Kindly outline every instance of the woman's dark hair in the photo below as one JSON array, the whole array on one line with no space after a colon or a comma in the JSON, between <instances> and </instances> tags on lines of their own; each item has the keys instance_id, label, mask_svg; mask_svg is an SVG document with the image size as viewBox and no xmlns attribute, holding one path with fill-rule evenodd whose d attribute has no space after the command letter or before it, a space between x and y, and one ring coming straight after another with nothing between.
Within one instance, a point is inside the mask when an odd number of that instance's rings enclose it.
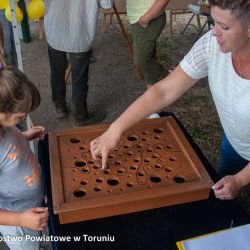
<instances>
[{"instance_id":1,"label":"woman's dark hair","mask_svg":"<svg viewBox=\"0 0 250 250\"><path fill-rule=\"evenodd\" d=\"M6 66L0 70L0 112L5 114L7 116L13 113L28 113L36 109L39 105L41 100L39 92L35 85L25 76L26 75L16 68L10 66Z\"/></svg>"},{"instance_id":2,"label":"woman's dark hair","mask_svg":"<svg viewBox=\"0 0 250 250\"><path fill-rule=\"evenodd\" d=\"M211 7L214 6L216 6L224 10L230 10L233 16L234 16L239 20L244 22L250 25L250 0L209 0L209 3Z\"/></svg>"}]
</instances>

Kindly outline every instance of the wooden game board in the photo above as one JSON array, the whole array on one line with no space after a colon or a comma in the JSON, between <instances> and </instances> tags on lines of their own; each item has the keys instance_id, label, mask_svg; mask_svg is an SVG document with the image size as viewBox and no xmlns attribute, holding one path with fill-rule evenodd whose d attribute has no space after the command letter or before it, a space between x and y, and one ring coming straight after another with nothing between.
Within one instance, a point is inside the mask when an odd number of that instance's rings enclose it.
<instances>
[{"instance_id":1,"label":"wooden game board","mask_svg":"<svg viewBox=\"0 0 250 250\"><path fill-rule=\"evenodd\" d=\"M101 125L54 131L49 134L49 143L51 174L52 196L54 213L59 215L60 223L68 223L134 212L176 204L184 203L208 198L211 187L213 183L208 174L173 117L145 120L138 124L123 135L118 148L109 154L108 163L108 169L100 170L100 160L94 161L91 156L89 144L92 139L100 135L107 129L109 125Z\"/></svg>"}]
</instances>

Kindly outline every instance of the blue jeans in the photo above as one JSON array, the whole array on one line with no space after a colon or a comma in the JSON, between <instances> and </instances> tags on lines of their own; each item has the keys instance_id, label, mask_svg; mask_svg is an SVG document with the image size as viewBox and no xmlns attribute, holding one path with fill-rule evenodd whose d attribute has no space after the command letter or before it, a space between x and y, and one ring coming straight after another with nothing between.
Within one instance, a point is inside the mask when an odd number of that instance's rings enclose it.
<instances>
[{"instance_id":1,"label":"blue jeans","mask_svg":"<svg viewBox=\"0 0 250 250\"><path fill-rule=\"evenodd\" d=\"M219 167L218 171L221 178L222 177L228 175L233 175L237 173L243 169L249 162L249 161L241 157L234 149L228 140L225 134L224 134L222 138L221 147L221 158Z\"/></svg>"},{"instance_id":2,"label":"blue jeans","mask_svg":"<svg viewBox=\"0 0 250 250\"><path fill-rule=\"evenodd\" d=\"M15 47L14 37L11 23L6 19L5 14L5 10L1 9L0 10L0 21L2 25L3 29L4 37L4 51L7 57L7 63L10 65L15 66L17 63L17 59Z\"/></svg>"},{"instance_id":3,"label":"blue jeans","mask_svg":"<svg viewBox=\"0 0 250 250\"><path fill-rule=\"evenodd\" d=\"M76 121L80 121L88 116L87 100L88 86L88 76L89 66L92 50L88 50L90 51L75 53L69 53L70 62L71 64L72 86L72 100L74 117ZM49 63L50 61L51 77L52 100L56 108L64 107L66 104L66 94L65 73L68 62L67 61L67 52L57 50L48 45Z\"/></svg>"}]
</instances>

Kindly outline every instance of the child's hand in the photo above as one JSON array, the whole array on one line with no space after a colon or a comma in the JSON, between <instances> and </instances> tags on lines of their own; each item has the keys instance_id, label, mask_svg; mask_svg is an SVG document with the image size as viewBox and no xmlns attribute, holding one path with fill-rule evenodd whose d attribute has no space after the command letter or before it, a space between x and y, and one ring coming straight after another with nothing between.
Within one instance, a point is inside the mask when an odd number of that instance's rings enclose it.
<instances>
[{"instance_id":1,"label":"child's hand","mask_svg":"<svg viewBox=\"0 0 250 250\"><path fill-rule=\"evenodd\" d=\"M45 128L42 126L36 126L24 132L23 133L23 134L28 141L35 139L38 139L43 140L45 135Z\"/></svg>"},{"instance_id":2,"label":"child's hand","mask_svg":"<svg viewBox=\"0 0 250 250\"><path fill-rule=\"evenodd\" d=\"M39 207L35 208L32 208L20 213L20 221L19 225L23 227L26 227L31 229L36 230L42 231L47 224L48 220L49 213L48 212L48 208L46 207Z\"/></svg>"}]
</instances>

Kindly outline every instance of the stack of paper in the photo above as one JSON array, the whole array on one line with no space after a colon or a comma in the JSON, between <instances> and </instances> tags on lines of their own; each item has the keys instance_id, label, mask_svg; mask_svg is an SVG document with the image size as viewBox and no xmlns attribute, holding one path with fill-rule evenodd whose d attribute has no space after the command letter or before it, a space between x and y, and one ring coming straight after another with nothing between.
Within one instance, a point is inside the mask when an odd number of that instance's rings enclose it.
<instances>
[{"instance_id":1,"label":"stack of paper","mask_svg":"<svg viewBox=\"0 0 250 250\"><path fill-rule=\"evenodd\" d=\"M178 242L177 243L178 248L181 250L249 250L250 248L250 224L249 224L242 226L225 230L194 238Z\"/></svg>"}]
</instances>

